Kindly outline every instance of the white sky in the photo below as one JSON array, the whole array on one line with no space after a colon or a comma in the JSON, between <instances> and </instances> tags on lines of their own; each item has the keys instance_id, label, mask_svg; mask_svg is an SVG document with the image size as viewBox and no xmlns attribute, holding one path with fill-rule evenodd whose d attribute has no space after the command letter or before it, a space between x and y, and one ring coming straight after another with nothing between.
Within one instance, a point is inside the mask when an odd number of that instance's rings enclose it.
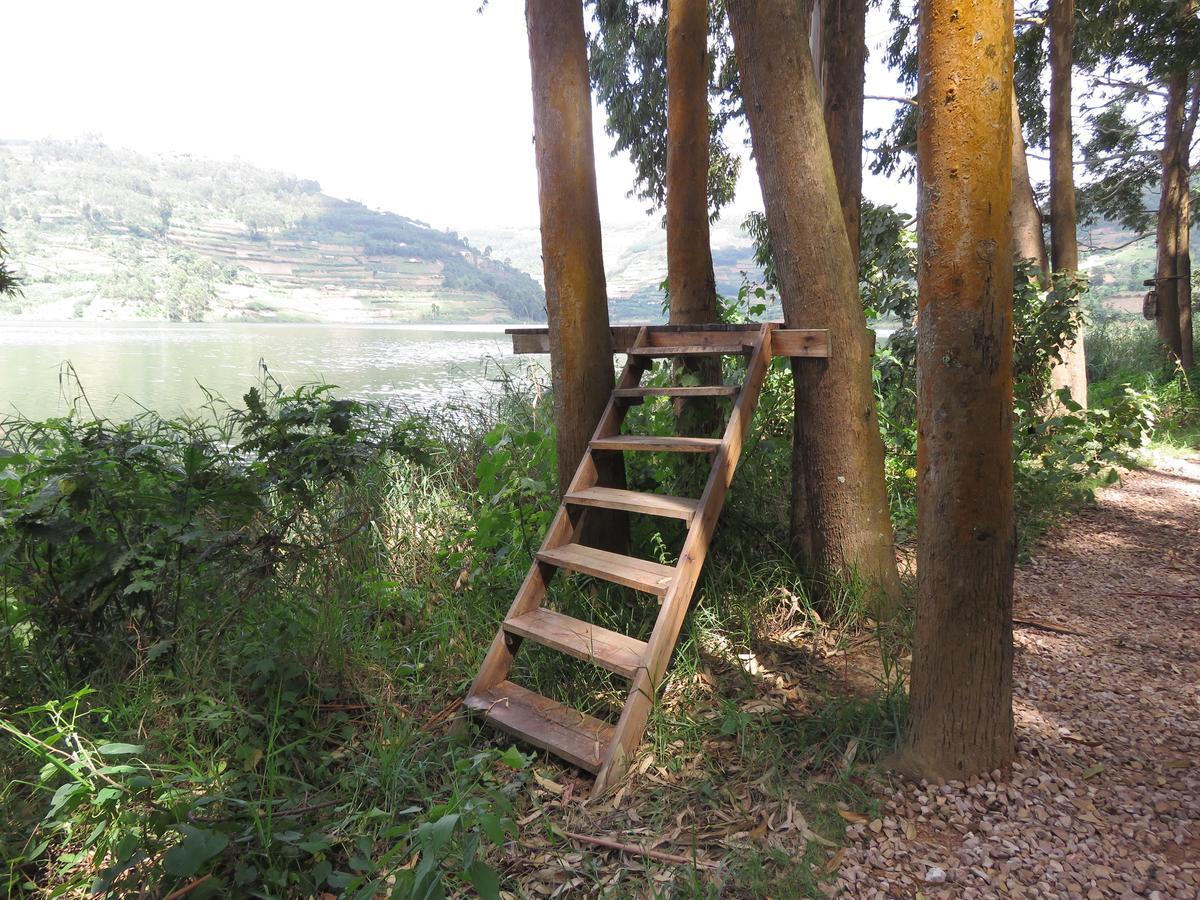
<instances>
[{"instance_id":1,"label":"white sky","mask_svg":"<svg viewBox=\"0 0 1200 900\"><path fill-rule=\"evenodd\" d=\"M110 144L145 152L176 151L220 159L233 157L320 181L325 191L470 234L471 226L535 225L538 219L526 34L522 0L493 0L481 15L478 0L290 0L208 0L205 4L140 0L19 0L4 5L5 52L0 60L0 74L8 88L0 101L0 138L72 137L94 132ZM599 110L595 115L601 214L610 225L644 221L643 203L625 197L633 181L628 159L612 159ZM867 196L912 210L913 187L866 175ZM761 207L756 177L747 164L734 212ZM869 65L867 93L893 95L901 91L878 62ZM876 60L888 24L877 10L868 22L868 43ZM867 128L889 122L893 104L867 101Z\"/></svg>"}]
</instances>

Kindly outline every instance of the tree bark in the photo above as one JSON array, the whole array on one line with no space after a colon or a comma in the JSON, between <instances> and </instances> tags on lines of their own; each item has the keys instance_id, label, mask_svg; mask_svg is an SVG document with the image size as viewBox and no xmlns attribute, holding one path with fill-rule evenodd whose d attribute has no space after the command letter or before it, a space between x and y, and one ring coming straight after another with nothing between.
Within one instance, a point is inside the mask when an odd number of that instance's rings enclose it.
<instances>
[{"instance_id":1,"label":"tree bark","mask_svg":"<svg viewBox=\"0 0 1200 900\"><path fill-rule=\"evenodd\" d=\"M1019 111L1014 92L1011 104L1012 131L1011 150L1012 193L1011 208L1013 258L1017 261L1030 261L1037 265L1041 273L1041 283L1043 287L1049 287L1051 275L1050 264L1042 223L1042 214L1037 204L1029 173L1026 149Z\"/></svg>"},{"instance_id":2,"label":"tree bark","mask_svg":"<svg viewBox=\"0 0 1200 900\"><path fill-rule=\"evenodd\" d=\"M1079 269L1075 188L1073 174L1072 76L1074 21L1074 0L1050 0L1048 19L1050 38L1050 77L1049 110L1051 245L1052 271L1074 273ZM1053 389L1068 388L1073 401L1087 407L1087 382L1084 333L1081 327L1074 341L1063 350L1062 359L1052 370L1051 381Z\"/></svg>"},{"instance_id":3,"label":"tree bark","mask_svg":"<svg viewBox=\"0 0 1200 900\"><path fill-rule=\"evenodd\" d=\"M932 778L961 778L1007 765L1014 754L1012 699L1012 599L1015 546L1012 452L1012 230L1011 217L1013 0L924 0L919 25L918 220L919 224L918 435L918 600L911 679L911 731L904 764L912 774Z\"/></svg>"},{"instance_id":4,"label":"tree bark","mask_svg":"<svg viewBox=\"0 0 1200 900\"><path fill-rule=\"evenodd\" d=\"M591 105L582 0L526 0L526 12L533 88L535 141L552 375L554 414L557 436L557 471L560 494L566 491L614 387L614 377L594 159ZM619 547L627 542L626 517L597 510L602 515L587 514L587 535L595 545ZM619 453L596 454L601 485L624 486L624 460Z\"/></svg>"},{"instance_id":5,"label":"tree bark","mask_svg":"<svg viewBox=\"0 0 1200 900\"><path fill-rule=\"evenodd\" d=\"M859 256L862 183L863 116L866 46L866 0L838 0L823 4L822 32L818 47L822 58L820 68L825 125L848 239L856 268Z\"/></svg>"},{"instance_id":6,"label":"tree bark","mask_svg":"<svg viewBox=\"0 0 1200 900\"><path fill-rule=\"evenodd\" d=\"M870 342L859 297L857 271L848 239L811 59L804 11L790 0L729 0L728 11L787 324L829 329L832 349L829 360L794 360L795 406L792 539L796 550L818 576L857 576L878 591L883 611L899 596L899 585L883 468L883 451L872 384Z\"/></svg>"},{"instance_id":7,"label":"tree bark","mask_svg":"<svg viewBox=\"0 0 1200 900\"><path fill-rule=\"evenodd\" d=\"M708 23L707 0L673 0L668 5L667 60L667 102L666 223L670 320L671 324L707 324L716 320L716 293L710 242L708 198L709 138L708 61L707 51Z\"/></svg>"},{"instance_id":8,"label":"tree bark","mask_svg":"<svg viewBox=\"0 0 1200 900\"><path fill-rule=\"evenodd\" d=\"M1156 234L1157 242L1156 286L1157 300L1157 331L1160 343L1180 361L1184 353L1181 325L1181 308L1179 302L1179 217L1185 185L1181 185L1179 157L1184 150L1182 145L1189 73L1179 72L1169 78L1165 115L1164 143L1161 156L1162 170Z\"/></svg>"},{"instance_id":9,"label":"tree bark","mask_svg":"<svg viewBox=\"0 0 1200 900\"><path fill-rule=\"evenodd\" d=\"M674 0L667 4L667 106L666 215L668 276L669 323L681 325L713 323L717 320L717 300L710 239L708 196L709 152L708 51L708 0ZM702 436L715 432L720 422L718 405L709 398L676 403L682 433ZM702 383L713 384L721 381L720 359L710 358L684 361L681 370L698 375Z\"/></svg>"},{"instance_id":10,"label":"tree bark","mask_svg":"<svg viewBox=\"0 0 1200 900\"><path fill-rule=\"evenodd\" d=\"M1194 351L1193 312L1191 284L1190 233L1190 151L1200 110L1200 70L1195 74L1191 92L1190 108L1185 119L1180 142L1181 150L1177 159L1178 171L1177 180L1180 187L1180 193L1176 241L1177 252L1176 265L1176 276L1177 304L1179 308L1181 343L1181 363L1185 369L1190 370L1195 366Z\"/></svg>"}]
</instances>

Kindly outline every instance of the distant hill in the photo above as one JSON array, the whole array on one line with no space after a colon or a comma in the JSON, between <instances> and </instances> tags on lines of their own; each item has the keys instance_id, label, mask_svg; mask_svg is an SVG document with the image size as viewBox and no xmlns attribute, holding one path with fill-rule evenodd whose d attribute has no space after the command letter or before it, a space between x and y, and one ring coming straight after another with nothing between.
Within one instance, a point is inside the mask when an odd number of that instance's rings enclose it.
<instances>
[{"instance_id":1,"label":"distant hill","mask_svg":"<svg viewBox=\"0 0 1200 900\"><path fill-rule=\"evenodd\" d=\"M457 321L492 322L544 320L544 291L530 275L481 251L454 232L438 230L416 220L324 195L318 183L261 169L244 162L214 162L185 155L151 156L111 148L96 140L0 142L0 229L5 230L14 268L24 279L24 295L0 302L0 315L44 318L287 321Z\"/></svg>"},{"instance_id":2,"label":"distant hill","mask_svg":"<svg viewBox=\"0 0 1200 900\"><path fill-rule=\"evenodd\" d=\"M653 215L639 223L620 225L605 224L603 239L610 312L613 321L659 322L663 320L661 286L666 277L666 239L660 215ZM753 244L741 227L742 216L728 213L712 225L711 240L717 291L725 297L736 296L746 272L752 279L760 276L753 259ZM538 227L474 227L469 231L476 242L493 248L497 256L508 259L522 269L541 276L540 235Z\"/></svg>"},{"instance_id":3,"label":"distant hill","mask_svg":"<svg viewBox=\"0 0 1200 900\"><path fill-rule=\"evenodd\" d=\"M319 184L240 162L216 162L185 155L151 156L108 147L98 140L0 142L0 220L16 271L24 277L24 296L0 300L0 315L40 318L367 322L524 322L545 320L540 236L537 226L472 228L469 238L405 217L324 195ZM611 317L615 321L663 321L661 284L666 276L665 235L658 215L637 224L605 226L604 243ZM1083 255L1096 301L1127 315L1141 311L1142 280L1154 274L1154 237L1120 248L1131 236L1115 225L1086 228L1080 239L1117 250ZM735 296L745 273L757 278L751 241L741 228L741 215L728 213L712 227L712 246L718 292ZM1193 254L1200 252L1200 229L1193 229Z\"/></svg>"}]
</instances>

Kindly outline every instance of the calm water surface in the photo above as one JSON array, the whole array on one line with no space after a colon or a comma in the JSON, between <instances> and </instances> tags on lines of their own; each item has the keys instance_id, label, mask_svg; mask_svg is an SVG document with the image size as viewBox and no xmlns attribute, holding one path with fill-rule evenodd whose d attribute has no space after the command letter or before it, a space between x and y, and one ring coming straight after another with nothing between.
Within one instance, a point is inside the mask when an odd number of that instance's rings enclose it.
<instances>
[{"instance_id":1,"label":"calm water surface","mask_svg":"<svg viewBox=\"0 0 1200 900\"><path fill-rule=\"evenodd\" d=\"M260 378L262 363L286 386L319 379L338 385L342 395L382 400L396 400L428 407L450 398L494 389L498 363L511 370L525 371L541 357L514 357L502 326L431 326L420 329L390 325L96 323L32 323L0 321L0 416L16 411L39 419L67 412L79 391L63 376L65 363L71 364L97 414L119 417L145 407L170 415L197 410L206 399L201 386L234 401Z\"/></svg>"}]
</instances>

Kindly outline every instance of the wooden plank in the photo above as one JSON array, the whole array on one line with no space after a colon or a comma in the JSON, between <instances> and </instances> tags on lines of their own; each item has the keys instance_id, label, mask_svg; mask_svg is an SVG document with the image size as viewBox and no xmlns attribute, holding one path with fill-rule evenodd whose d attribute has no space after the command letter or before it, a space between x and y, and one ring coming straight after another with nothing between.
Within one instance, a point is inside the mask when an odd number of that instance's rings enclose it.
<instances>
[{"instance_id":1,"label":"wooden plank","mask_svg":"<svg viewBox=\"0 0 1200 900\"><path fill-rule=\"evenodd\" d=\"M772 356L772 328L764 327L757 347L748 361L745 382L731 413L721 445L714 458L711 472L681 552L676 578L665 596L645 654L646 665L637 672L595 785L594 797L608 790L623 776L644 733L656 693L690 604L698 577L729 486L732 480Z\"/></svg>"},{"instance_id":2,"label":"wooden plank","mask_svg":"<svg viewBox=\"0 0 1200 900\"><path fill-rule=\"evenodd\" d=\"M550 348L548 327L532 328L508 328L505 332L513 338L513 353L550 353ZM635 325L631 326L615 326L610 329L613 353L622 353L635 344L641 328L649 326Z\"/></svg>"},{"instance_id":3,"label":"wooden plank","mask_svg":"<svg viewBox=\"0 0 1200 900\"><path fill-rule=\"evenodd\" d=\"M546 563L620 584L658 596L664 596L675 577L675 568L646 560L572 543L559 547L540 550L537 555L538 559Z\"/></svg>"},{"instance_id":4,"label":"wooden plank","mask_svg":"<svg viewBox=\"0 0 1200 900\"><path fill-rule=\"evenodd\" d=\"M715 329L699 327L686 328L681 326L677 328L663 329L652 327L648 330L646 345L652 347L686 346L707 347L719 352L742 352L741 348L753 344L759 329L757 325L750 330L740 327L733 329Z\"/></svg>"},{"instance_id":5,"label":"wooden plank","mask_svg":"<svg viewBox=\"0 0 1200 900\"><path fill-rule=\"evenodd\" d=\"M582 505L621 510L648 515L682 519L689 524L698 506L698 501L690 498L601 487L593 487L566 494L566 502Z\"/></svg>"},{"instance_id":6,"label":"wooden plank","mask_svg":"<svg viewBox=\"0 0 1200 900\"><path fill-rule=\"evenodd\" d=\"M672 397L735 397L739 389L739 385L711 385L709 386L681 386L639 387L624 389L618 389L614 392L614 396L621 399L638 399L661 396Z\"/></svg>"},{"instance_id":7,"label":"wooden plank","mask_svg":"<svg viewBox=\"0 0 1200 900\"><path fill-rule=\"evenodd\" d=\"M670 326L665 325L645 326L647 334L644 344L648 346L735 346L761 329L760 325L715 325ZM826 358L831 352L828 329L785 328L778 322L765 324L772 330L772 356ZM507 328L505 332L512 337L514 353L549 353L548 328ZM640 326L614 326L610 331L613 353L625 353L636 343Z\"/></svg>"},{"instance_id":8,"label":"wooden plank","mask_svg":"<svg viewBox=\"0 0 1200 900\"><path fill-rule=\"evenodd\" d=\"M659 451L674 452L714 452L721 446L720 439L673 436L615 435L593 440L590 445L594 449L653 452Z\"/></svg>"},{"instance_id":9,"label":"wooden plank","mask_svg":"<svg viewBox=\"0 0 1200 900\"><path fill-rule=\"evenodd\" d=\"M465 703L468 709L484 715L487 722L533 745L550 751L590 772L597 772L613 733L612 725L504 680L489 688L468 694Z\"/></svg>"},{"instance_id":10,"label":"wooden plank","mask_svg":"<svg viewBox=\"0 0 1200 900\"><path fill-rule=\"evenodd\" d=\"M646 643L626 635L541 607L519 617L504 621L505 630L558 650L631 679L642 662L647 647Z\"/></svg>"},{"instance_id":11,"label":"wooden plank","mask_svg":"<svg viewBox=\"0 0 1200 900\"><path fill-rule=\"evenodd\" d=\"M785 329L781 328L772 330L771 339L772 356L799 357L826 358L830 356L830 342L828 329Z\"/></svg>"},{"instance_id":12,"label":"wooden plank","mask_svg":"<svg viewBox=\"0 0 1200 900\"><path fill-rule=\"evenodd\" d=\"M739 354L748 352L752 345L748 342L740 341L733 344L705 345L678 345L678 344L629 348L627 354L632 357L653 358L705 356Z\"/></svg>"}]
</instances>

